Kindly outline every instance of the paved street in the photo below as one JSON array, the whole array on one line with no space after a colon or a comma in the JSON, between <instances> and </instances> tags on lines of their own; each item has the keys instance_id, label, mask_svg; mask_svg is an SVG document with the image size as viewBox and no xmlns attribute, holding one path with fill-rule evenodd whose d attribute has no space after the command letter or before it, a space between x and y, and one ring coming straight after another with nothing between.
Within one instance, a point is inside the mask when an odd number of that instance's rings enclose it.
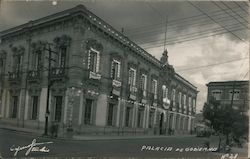
<instances>
[{"instance_id":1,"label":"paved street","mask_svg":"<svg viewBox=\"0 0 250 159\"><path fill-rule=\"evenodd\" d=\"M213 158L212 157L220 158L220 155L215 153L201 152L184 152L175 152L176 148L201 147L205 147L201 145L203 145L205 138L189 137L167 137L157 138L135 139L125 139L103 140L86 140L78 141L59 139L54 139L41 137L37 137L33 135L22 133L17 133L14 131L0 129L0 152L4 158L10 158L14 157L14 152L11 152L10 149L14 145L14 147L22 147L31 144L33 139L37 139L36 143L47 142L53 142L52 144L42 145L38 146L41 148L45 145L51 152L32 152L27 156L31 157L42 156L50 157L58 156L56 157L79 156L93 156L126 157L147 157L151 158L156 157L207 157ZM150 150L146 151L140 151L143 145L157 146L164 147L173 147L172 151L154 151ZM16 157L24 157L27 149L18 152ZM212 145L217 145L216 137L212 137L210 141L211 141L211 147L216 147Z\"/></svg>"}]
</instances>

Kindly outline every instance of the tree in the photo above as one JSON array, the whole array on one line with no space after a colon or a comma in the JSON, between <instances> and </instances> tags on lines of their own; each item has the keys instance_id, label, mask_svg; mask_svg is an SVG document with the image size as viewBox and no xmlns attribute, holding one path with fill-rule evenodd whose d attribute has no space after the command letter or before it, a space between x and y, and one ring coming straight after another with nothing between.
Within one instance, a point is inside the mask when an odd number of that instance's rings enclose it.
<instances>
[{"instance_id":1,"label":"tree","mask_svg":"<svg viewBox=\"0 0 250 159\"><path fill-rule=\"evenodd\" d=\"M218 149L220 149L221 141L221 135L224 135L226 138L226 144L229 144L229 140L230 136L233 136L233 139L237 140L247 132L247 121L248 121L246 116L238 110L233 109L231 105L230 104L226 105L221 104L213 98L209 99L209 103L205 103L204 107L203 108L203 113L204 119L209 120L210 122L210 126L213 130L219 134L219 142Z\"/></svg>"}]
</instances>

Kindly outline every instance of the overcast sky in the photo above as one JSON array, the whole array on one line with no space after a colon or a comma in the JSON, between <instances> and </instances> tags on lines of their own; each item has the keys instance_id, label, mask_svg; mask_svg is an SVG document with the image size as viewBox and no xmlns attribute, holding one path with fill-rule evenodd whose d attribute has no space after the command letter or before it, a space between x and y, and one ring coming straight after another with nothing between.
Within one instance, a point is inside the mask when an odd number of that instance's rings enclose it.
<instances>
[{"instance_id":1,"label":"overcast sky","mask_svg":"<svg viewBox=\"0 0 250 159\"><path fill-rule=\"evenodd\" d=\"M124 34L154 56L159 59L164 49L164 45L165 32L167 29L166 40L166 47L169 53L169 63L174 66L176 72L198 87L197 111L201 110L206 100L207 92L206 84L211 81L244 80L248 80L249 62L248 58L244 59L249 53L248 27L249 23L248 2L239 1L231 2L192 2L182 1L176 2L162 1L158 2L148 1L103 2L97 1L93 2L79 1L57 1L57 5L52 5L52 1L27 1L3 1L0 10L0 31L43 17L75 6L78 4L83 4L92 12L110 24L119 31L124 27Z\"/></svg>"}]
</instances>

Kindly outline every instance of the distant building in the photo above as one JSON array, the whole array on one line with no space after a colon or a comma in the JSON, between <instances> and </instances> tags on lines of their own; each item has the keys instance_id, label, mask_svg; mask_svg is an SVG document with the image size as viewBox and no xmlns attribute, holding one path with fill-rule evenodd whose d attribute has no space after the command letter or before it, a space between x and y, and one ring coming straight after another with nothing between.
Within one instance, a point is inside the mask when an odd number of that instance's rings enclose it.
<instances>
[{"instance_id":1,"label":"distant building","mask_svg":"<svg viewBox=\"0 0 250 159\"><path fill-rule=\"evenodd\" d=\"M223 105L233 105L231 106L235 109L241 110L241 111L246 113L247 112L249 108L248 103L248 95L249 85L249 81L220 81L218 82L211 82L207 84L208 89L207 100L208 103L212 96L214 99L218 101Z\"/></svg>"},{"instance_id":2,"label":"distant building","mask_svg":"<svg viewBox=\"0 0 250 159\"><path fill-rule=\"evenodd\" d=\"M45 115L49 120L49 124L55 121L59 123L60 133L67 132L68 128L78 133L118 133L165 134L171 129L176 133L189 133L194 127L194 119L196 107L197 88L188 81L175 72L173 66L168 63L168 52L165 50L160 61L155 58L94 14L81 5L75 7L1 32L0 55L0 104L1 124L7 124L18 127L24 127L44 131ZM48 59L49 51L48 42L52 51L50 72L48 71L49 65ZM46 113L47 101L49 102L49 113ZM50 89L47 88L49 80Z\"/></svg>"}]
</instances>

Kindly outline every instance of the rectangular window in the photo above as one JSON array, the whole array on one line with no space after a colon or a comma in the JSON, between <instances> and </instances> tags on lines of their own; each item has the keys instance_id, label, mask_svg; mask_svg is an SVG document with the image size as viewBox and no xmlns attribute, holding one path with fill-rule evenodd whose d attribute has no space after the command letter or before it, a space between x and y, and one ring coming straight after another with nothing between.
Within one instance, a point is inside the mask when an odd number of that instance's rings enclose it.
<instances>
[{"instance_id":1,"label":"rectangular window","mask_svg":"<svg viewBox=\"0 0 250 159\"><path fill-rule=\"evenodd\" d=\"M147 90L147 75L143 74L141 76L141 86L142 90Z\"/></svg>"},{"instance_id":2,"label":"rectangular window","mask_svg":"<svg viewBox=\"0 0 250 159\"><path fill-rule=\"evenodd\" d=\"M138 128L142 128L143 124L143 109L138 109L138 115L137 122L137 126Z\"/></svg>"},{"instance_id":3,"label":"rectangular window","mask_svg":"<svg viewBox=\"0 0 250 159\"><path fill-rule=\"evenodd\" d=\"M112 61L111 74L112 79L115 79L116 80L120 78L120 61L114 60Z\"/></svg>"},{"instance_id":4,"label":"rectangular window","mask_svg":"<svg viewBox=\"0 0 250 159\"><path fill-rule=\"evenodd\" d=\"M38 111L38 96L32 96L32 111L31 118L32 120L36 120L37 119Z\"/></svg>"},{"instance_id":5,"label":"rectangular window","mask_svg":"<svg viewBox=\"0 0 250 159\"><path fill-rule=\"evenodd\" d=\"M14 56L14 64L13 62L14 71L15 73L19 73L21 70L22 60L22 56L20 55L16 55L18 56Z\"/></svg>"},{"instance_id":6,"label":"rectangular window","mask_svg":"<svg viewBox=\"0 0 250 159\"><path fill-rule=\"evenodd\" d=\"M184 93L183 98L183 104L185 108L186 106L186 95Z\"/></svg>"},{"instance_id":7,"label":"rectangular window","mask_svg":"<svg viewBox=\"0 0 250 159\"><path fill-rule=\"evenodd\" d=\"M233 96L233 100L239 100L240 98L240 91L238 90L234 90L234 94L232 89L229 93L229 100L232 100L232 96Z\"/></svg>"},{"instance_id":8,"label":"rectangular window","mask_svg":"<svg viewBox=\"0 0 250 159\"><path fill-rule=\"evenodd\" d=\"M93 100L91 99L86 99L85 114L84 119L84 123L88 125L91 124L91 120L92 114L91 116L92 112L91 114L92 110Z\"/></svg>"},{"instance_id":9,"label":"rectangular window","mask_svg":"<svg viewBox=\"0 0 250 159\"><path fill-rule=\"evenodd\" d=\"M12 107L11 118L17 118L17 114L18 108L17 110L18 106L18 96L13 96L12 99L13 104Z\"/></svg>"},{"instance_id":10,"label":"rectangular window","mask_svg":"<svg viewBox=\"0 0 250 159\"><path fill-rule=\"evenodd\" d=\"M191 107L192 101L191 102L191 97L188 98L189 107Z\"/></svg>"},{"instance_id":11,"label":"rectangular window","mask_svg":"<svg viewBox=\"0 0 250 159\"><path fill-rule=\"evenodd\" d=\"M4 62L3 58L0 58L0 74L2 78L4 76L2 76L4 73Z\"/></svg>"},{"instance_id":12,"label":"rectangular window","mask_svg":"<svg viewBox=\"0 0 250 159\"><path fill-rule=\"evenodd\" d=\"M62 96L55 96L55 121L60 122L61 121L62 109Z\"/></svg>"},{"instance_id":13,"label":"rectangular window","mask_svg":"<svg viewBox=\"0 0 250 159\"><path fill-rule=\"evenodd\" d=\"M59 63L59 67L62 67L60 68L65 67L66 56L67 48L68 47L61 47L59 50L59 60L58 58Z\"/></svg>"},{"instance_id":14,"label":"rectangular window","mask_svg":"<svg viewBox=\"0 0 250 159\"><path fill-rule=\"evenodd\" d=\"M100 61L99 57L100 59L99 54L99 52L91 48L89 51L88 64L88 66L89 70L96 73L99 72L99 59Z\"/></svg>"},{"instance_id":15,"label":"rectangular window","mask_svg":"<svg viewBox=\"0 0 250 159\"><path fill-rule=\"evenodd\" d=\"M174 88L172 91L172 100L175 101L175 96L176 92Z\"/></svg>"},{"instance_id":16,"label":"rectangular window","mask_svg":"<svg viewBox=\"0 0 250 159\"><path fill-rule=\"evenodd\" d=\"M179 92L179 103L181 106L182 101L181 103L182 99L182 94L183 93Z\"/></svg>"},{"instance_id":17,"label":"rectangular window","mask_svg":"<svg viewBox=\"0 0 250 159\"><path fill-rule=\"evenodd\" d=\"M157 93L157 80L153 79L152 82L152 92L155 96Z\"/></svg>"},{"instance_id":18,"label":"rectangular window","mask_svg":"<svg viewBox=\"0 0 250 159\"><path fill-rule=\"evenodd\" d=\"M131 112L131 108L130 107L126 107L125 116L125 126L128 127L130 126L130 118L131 114L130 116Z\"/></svg>"},{"instance_id":19,"label":"rectangular window","mask_svg":"<svg viewBox=\"0 0 250 159\"><path fill-rule=\"evenodd\" d=\"M39 70L41 66L41 59L42 61L41 57L42 57L41 51L37 51L33 53L33 57L32 66L34 69L35 70Z\"/></svg>"},{"instance_id":20,"label":"rectangular window","mask_svg":"<svg viewBox=\"0 0 250 159\"><path fill-rule=\"evenodd\" d=\"M213 90L212 92L212 96L216 99L214 100L221 100L222 91L220 90Z\"/></svg>"},{"instance_id":21,"label":"rectangular window","mask_svg":"<svg viewBox=\"0 0 250 159\"><path fill-rule=\"evenodd\" d=\"M114 104L110 103L108 109L108 119L107 124L108 126L112 126L113 124L114 108Z\"/></svg>"},{"instance_id":22,"label":"rectangular window","mask_svg":"<svg viewBox=\"0 0 250 159\"><path fill-rule=\"evenodd\" d=\"M131 86L135 86L136 84L136 70L132 68L130 68L129 71L129 85Z\"/></svg>"},{"instance_id":23,"label":"rectangular window","mask_svg":"<svg viewBox=\"0 0 250 159\"><path fill-rule=\"evenodd\" d=\"M150 111L149 114L149 128L152 128L153 127L154 113L155 112Z\"/></svg>"}]
</instances>

